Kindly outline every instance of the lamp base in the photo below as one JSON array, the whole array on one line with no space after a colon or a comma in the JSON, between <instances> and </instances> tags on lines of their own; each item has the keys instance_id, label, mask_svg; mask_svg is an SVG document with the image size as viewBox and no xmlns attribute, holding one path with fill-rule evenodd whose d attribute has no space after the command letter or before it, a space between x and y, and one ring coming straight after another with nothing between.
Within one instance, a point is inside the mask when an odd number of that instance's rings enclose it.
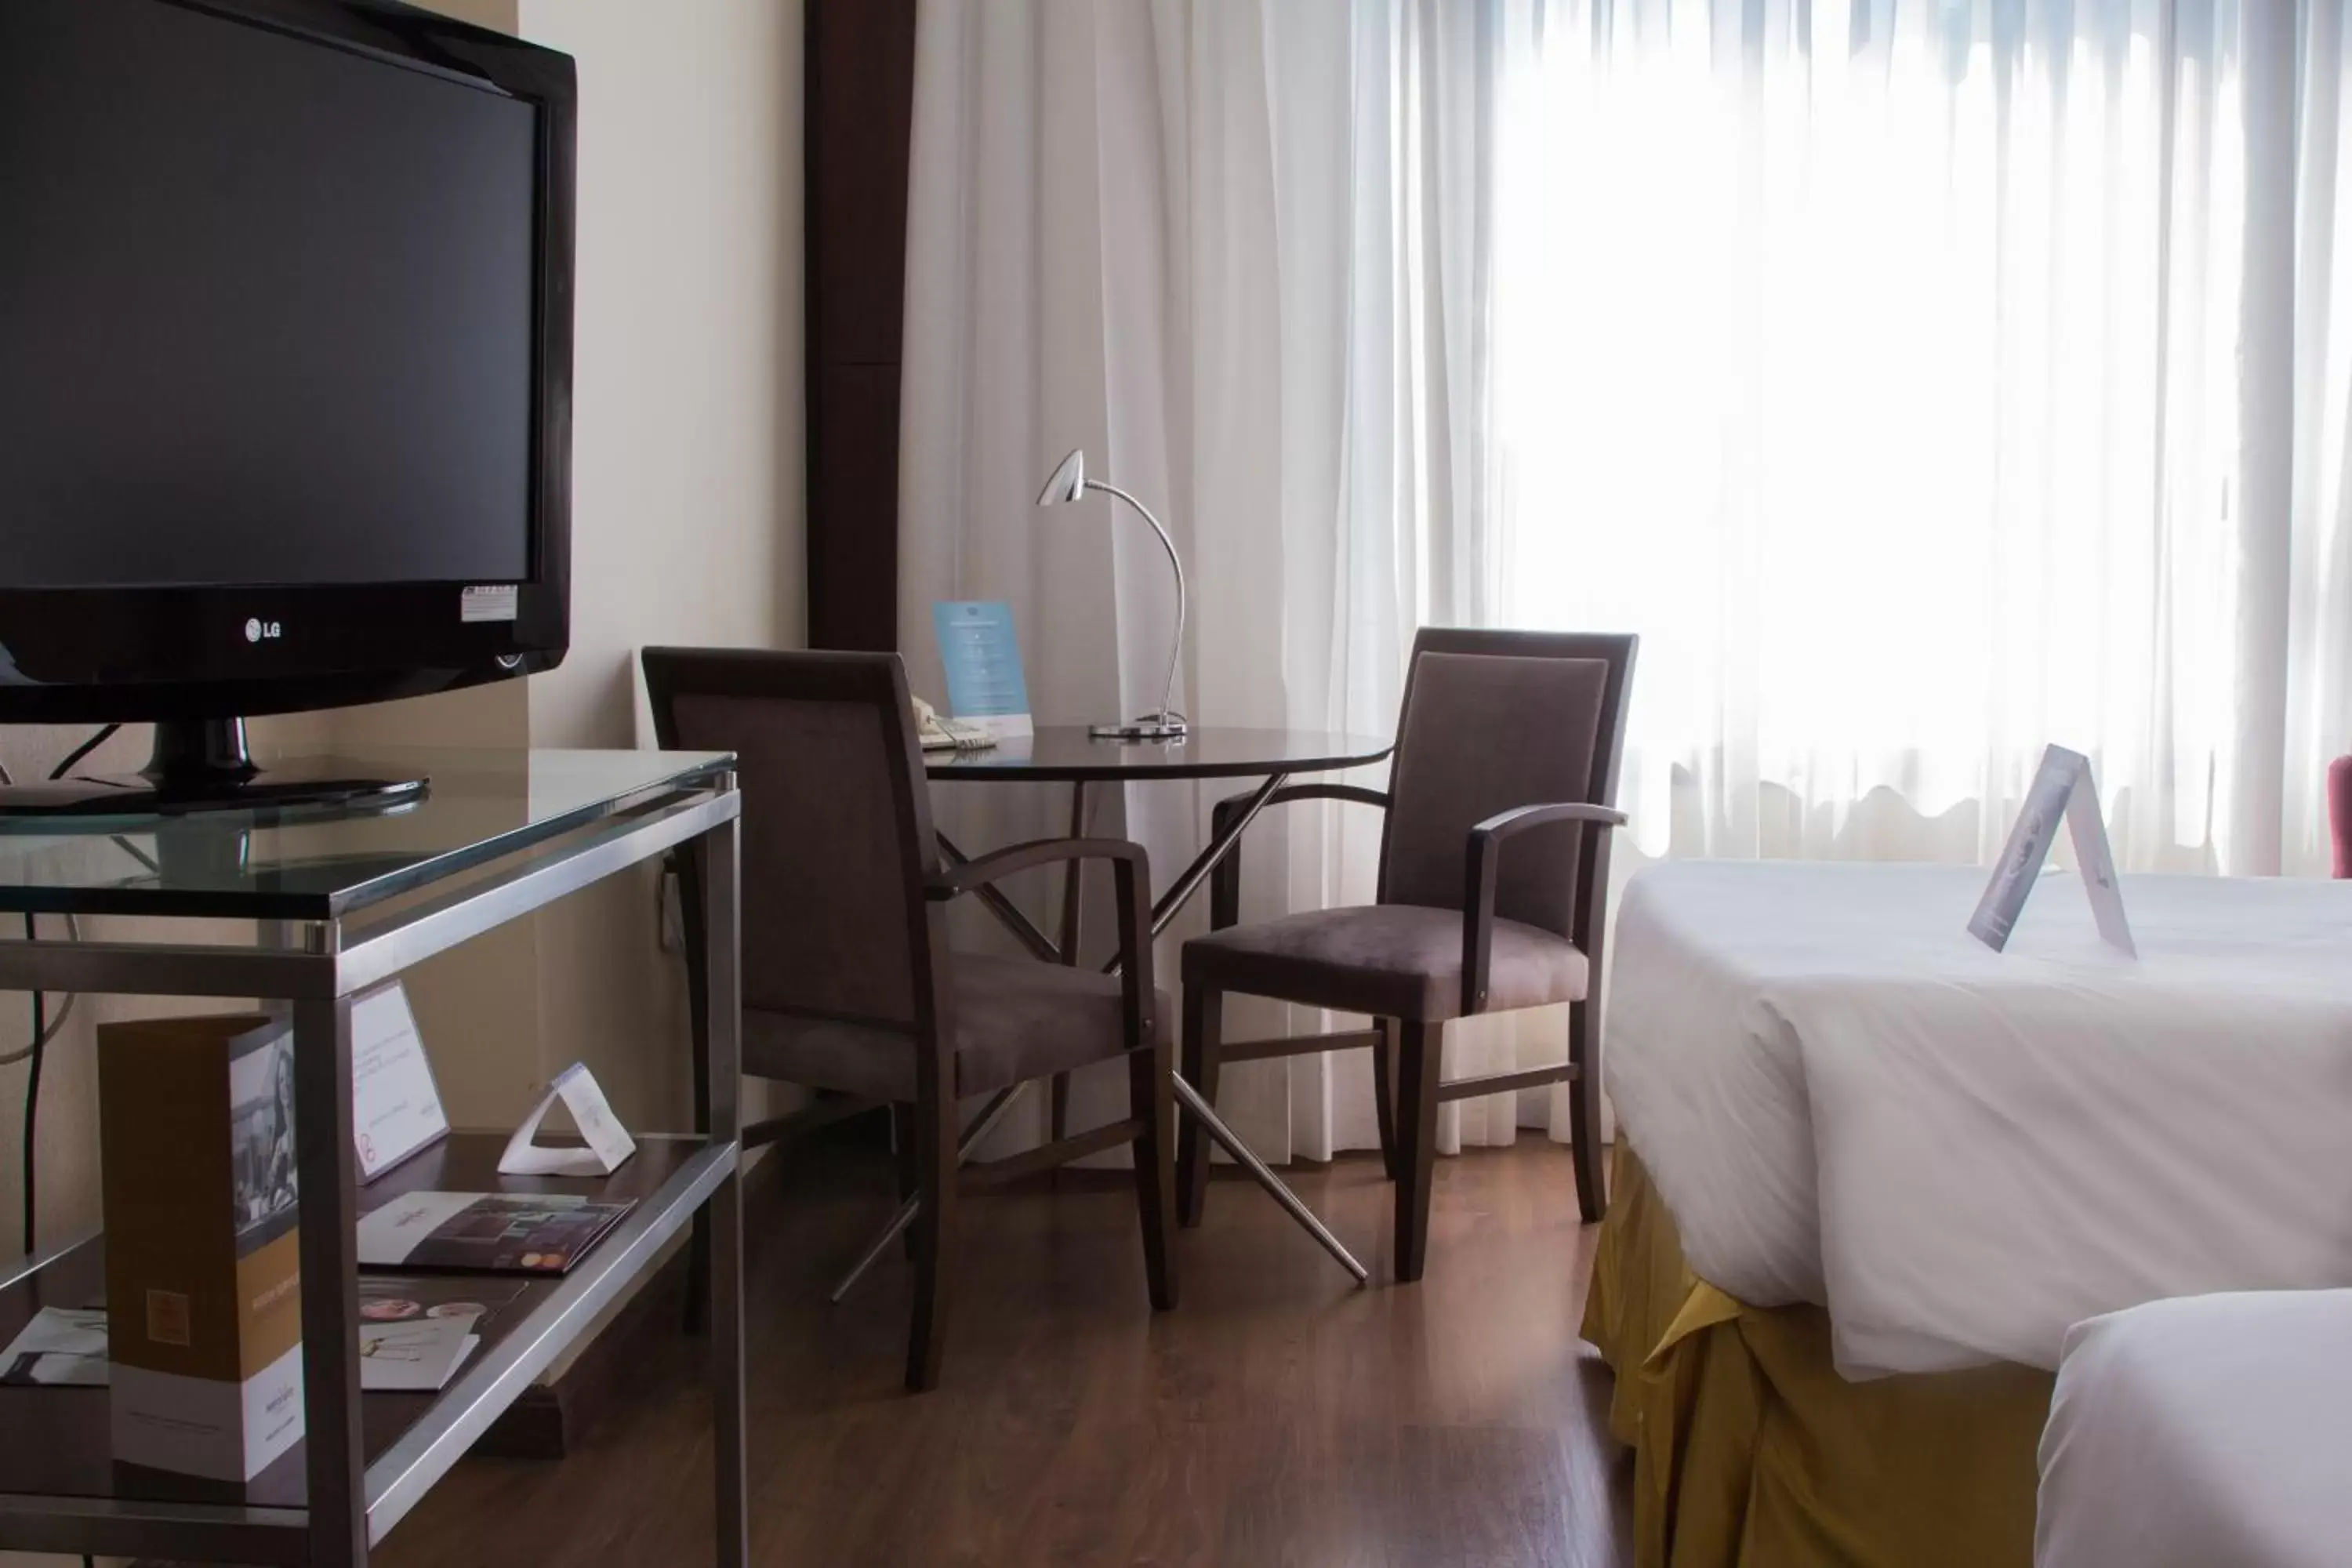
<instances>
[{"instance_id":1,"label":"lamp base","mask_svg":"<svg viewBox=\"0 0 2352 1568\"><path fill-rule=\"evenodd\" d=\"M1181 742L1188 737L1190 726L1183 715L1171 712L1159 712L1141 716L1123 723L1101 723L1089 726L1089 736L1095 739L1136 742Z\"/></svg>"}]
</instances>

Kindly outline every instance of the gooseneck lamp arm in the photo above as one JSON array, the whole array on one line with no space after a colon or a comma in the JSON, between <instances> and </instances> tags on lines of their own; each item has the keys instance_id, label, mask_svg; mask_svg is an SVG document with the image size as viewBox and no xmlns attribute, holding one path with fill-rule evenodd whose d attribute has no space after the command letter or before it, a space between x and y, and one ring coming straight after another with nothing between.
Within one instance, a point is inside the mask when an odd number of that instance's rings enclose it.
<instances>
[{"instance_id":1,"label":"gooseneck lamp arm","mask_svg":"<svg viewBox=\"0 0 2352 1568\"><path fill-rule=\"evenodd\" d=\"M1166 553L1174 574L1177 595L1175 633L1160 710L1123 723L1091 725L1091 732L1100 739L1175 741L1183 739L1190 730L1187 720L1172 709L1173 689L1181 658L1188 611L1188 586L1181 558L1171 534L1148 507L1125 489L1086 477L1084 450L1073 449L1057 467L1037 499L1041 507L1075 501L1091 489L1127 503L1150 525Z\"/></svg>"},{"instance_id":2,"label":"gooseneck lamp arm","mask_svg":"<svg viewBox=\"0 0 2352 1568\"><path fill-rule=\"evenodd\" d=\"M1169 723L1183 723L1182 717L1172 709L1172 695L1184 644L1188 601L1186 575L1171 536L1152 512L1136 497L1112 485L1089 479L1084 481L1087 489L1101 491L1127 503L1149 523L1165 551L1174 574L1177 600L1175 629L1160 708L1153 717Z\"/></svg>"}]
</instances>

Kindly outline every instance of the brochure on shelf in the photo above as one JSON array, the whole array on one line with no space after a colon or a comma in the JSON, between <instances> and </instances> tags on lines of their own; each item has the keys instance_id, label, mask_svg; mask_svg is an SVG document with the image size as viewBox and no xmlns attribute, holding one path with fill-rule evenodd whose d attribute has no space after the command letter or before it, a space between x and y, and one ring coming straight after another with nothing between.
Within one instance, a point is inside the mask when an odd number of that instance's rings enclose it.
<instances>
[{"instance_id":1,"label":"brochure on shelf","mask_svg":"<svg viewBox=\"0 0 2352 1568\"><path fill-rule=\"evenodd\" d=\"M302 1437L304 1424L299 1284L293 1034L283 1016L218 1015L104 1024L98 1030L102 1206L110 1342L110 1416L113 1457L127 1463L232 1482L248 1480Z\"/></svg>"},{"instance_id":2,"label":"brochure on shelf","mask_svg":"<svg viewBox=\"0 0 2352 1568\"><path fill-rule=\"evenodd\" d=\"M359 1334L362 1389L379 1392L437 1392L480 1344L471 1318L424 1318L406 1321L362 1324Z\"/></svg>"},{"instance_id":3,"label":"brochure on shelf","mask_svg":"<svg viewBox=\"0 0 2352 1568\"><path fill-rule=\"evenodd\" d=\"M361 1217L357 1229L357 1261L365 1268L559 1276L566 1273L635 1205L632 1202L604 1202L567 1194L502 1194L424 1191L404 1194Z\"/></svg>"}]
</instances>

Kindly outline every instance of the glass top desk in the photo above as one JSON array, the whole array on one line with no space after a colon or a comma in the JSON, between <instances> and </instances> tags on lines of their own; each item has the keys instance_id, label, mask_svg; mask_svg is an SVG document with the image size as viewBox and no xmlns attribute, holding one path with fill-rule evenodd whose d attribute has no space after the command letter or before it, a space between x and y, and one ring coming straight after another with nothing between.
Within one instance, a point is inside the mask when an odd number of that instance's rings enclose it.
<instances>
[{"instance_id":1,"label":"glass top desk","mask_svg":"<svg viewBox=\"0 0 2352 1568\"><path fill-rule=\"evenodd\" d=\"M535 1378L699 1215L707 1228L719 1561L745 1562L739 1117L738 815L733 758L722 753L522 751L390 752L349 760L355 770L430 778L425 799L386 813L210 813L176 818L0 819L0 990L254 999L285 1007L293 1025L306 1439L244 1486L215 1484L112 1462L102 1389L0 1387L0 1549L259 1563L357 1563ZM636 864L675 850L700 862L709 1024L695 1135L649 1139L612 1177L585 1182L499 1177L494 1169L503 1135L461 1133L364 1190L354 1180L350 1018L353 996L428 958ZM439 1185L610 1193L637 1205L569 1275L530 1292L437 1396L360 1394L356 1215L403 1186L425 1178ZM100 1285L101 1237L84 1237L0 1268L0 1342L12 1338L39 1305L86 1306Z\"/></svg>"}]
</instances>

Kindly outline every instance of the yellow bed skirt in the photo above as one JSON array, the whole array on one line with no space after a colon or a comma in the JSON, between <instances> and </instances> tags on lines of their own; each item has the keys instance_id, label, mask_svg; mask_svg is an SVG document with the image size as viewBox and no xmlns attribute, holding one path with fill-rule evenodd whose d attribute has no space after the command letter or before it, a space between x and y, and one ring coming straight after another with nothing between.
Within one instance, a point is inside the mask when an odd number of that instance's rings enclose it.
<instances>
[{"instance_id":1,"label":"yellow bed skirt","mask_svg":"<svg viewBox=\"0 0 2352 1568\"><path fill-rule=\"evenodd\" d=\"M1675 1221L1629 1144L1622 1140L1581 1331L1615 1372L1611 1429L1635 1452L1636 1562L1640 1568L1828 1568L1843 1564L1911 1568L2030 1568L2032 1549L2037 1445L2053 1391L2050 1373L2015 1365L1849 1384L1833 1371L1828 1315L1816 1306L1753 1309L1694 1276L1684 1258Z\"/></svg>"}]
</instances>

